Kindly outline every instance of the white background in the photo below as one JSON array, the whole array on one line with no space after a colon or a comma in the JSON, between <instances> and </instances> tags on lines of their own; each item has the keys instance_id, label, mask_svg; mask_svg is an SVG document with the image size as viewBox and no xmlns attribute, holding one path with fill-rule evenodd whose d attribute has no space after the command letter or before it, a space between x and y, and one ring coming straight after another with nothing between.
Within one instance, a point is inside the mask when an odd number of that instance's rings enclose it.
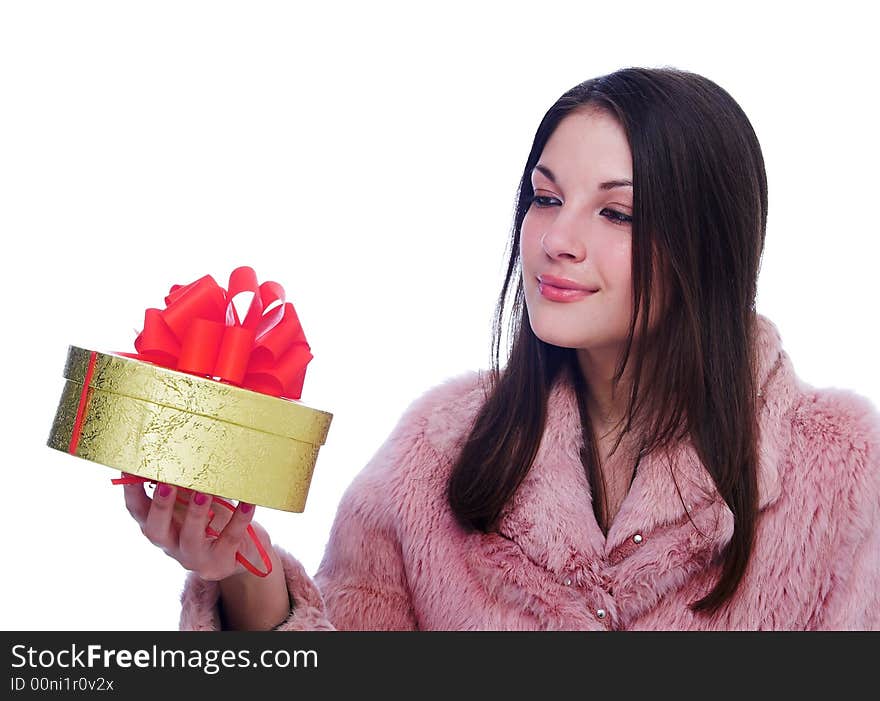
<instances>
[{"instance_id":1,"label":"white background","mask_svg":"<svg viewBox=\"0 0 880 701\"><path fill-rule=\"evenodd\" d=\"M236 265L252 265L262 280L278 280L296 306L314 353L301 401L335 414L327 442L320 452L305 514L290 514L258 507L256 518L313 573L317 568L340 496L415 397L445 379L489 363L489 330L518 183L538 122L557 97L578 82L627 66L671 66L702 73L728 90L749 115L763 147L769 181L770 215L757 309L777 324L798 373L813 385L851 388L879 403L880 377L876 364L877 214L876 43L864 3L617 3L561 2L448 3L426 10L421 3L5 2L0 13L0 233L3 247L2 444L3 580L0 625L3 629L176 629L184 569L145 540L123 506L122 489L109 483L118 472L50 449L45 445L63 382L61 374L68 344L109 351L131 351L146 307L160 306L169 287L210 274L223 285Z\"/></svg>"}]
</instances>

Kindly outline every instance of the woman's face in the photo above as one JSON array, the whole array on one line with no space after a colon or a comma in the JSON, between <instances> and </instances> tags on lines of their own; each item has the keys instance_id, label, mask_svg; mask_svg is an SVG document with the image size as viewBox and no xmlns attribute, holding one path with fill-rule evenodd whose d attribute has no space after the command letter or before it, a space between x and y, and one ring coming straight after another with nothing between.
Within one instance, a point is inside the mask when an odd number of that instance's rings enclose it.
<instances>
[{"instance_id":1,"label":"woman's face","mask_svg":"<svg viewBox=\"0 0 880 701\"><path fill-rule=\"evenodd\" d=\"M531 175L534 197L522 224L520 241L523 285L530 324L537 337L552 345L598 352L619 352L627 334L632 306L631 261L631 218L633 213L632 158L625 132L615 119L603 112L570 113L559 124L548 140ZM553 284L586 287L593 293L561 290ZM652 297L652 323L658 306L656 297ZM552 278L563 278L567 283Z\"/></svg>"}]
</instances>

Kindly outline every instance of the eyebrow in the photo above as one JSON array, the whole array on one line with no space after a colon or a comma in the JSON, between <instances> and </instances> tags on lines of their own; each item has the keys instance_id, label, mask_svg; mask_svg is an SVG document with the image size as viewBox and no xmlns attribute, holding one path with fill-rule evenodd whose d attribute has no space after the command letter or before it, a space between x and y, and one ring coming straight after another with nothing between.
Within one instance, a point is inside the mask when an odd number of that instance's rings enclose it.
<instances>
[{"instance_id":1,"label":"eyebrow","mask_svg":"<svg viewBox=\"0 0 880 701\"><path fill-rule=\"evenodd\" d=\"M608 190L620 187L632 187L633 185L631 180L627 179L617 179L608 181L599 184L598 188L601 190ZM539 171L555 184L558 184L555 176L549 168L543 165L539 164L532 169Z\"/></svg>"}]
</instances>

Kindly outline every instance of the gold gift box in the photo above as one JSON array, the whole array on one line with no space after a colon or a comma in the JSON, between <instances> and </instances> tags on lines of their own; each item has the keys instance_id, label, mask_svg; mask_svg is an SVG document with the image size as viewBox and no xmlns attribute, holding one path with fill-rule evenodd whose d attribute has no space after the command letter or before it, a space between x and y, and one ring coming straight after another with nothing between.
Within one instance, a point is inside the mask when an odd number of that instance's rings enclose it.
<instances>
[{"instance_id":1,"label":"gold gift box","mask_svg":"<svg viewBox=\"0 0 880 701\"><path fill-rule=\"evenodd\" d=\"M61 451L141 477L236 500L292 512L303 512L319 448L325 442L332 415L300 403L115 354L96 352L70 345L64 369L65 383L47 445ZM90 359L95 352L95 361L84 399L84 411L78 436L73 435Z\"/></svg>"}]
</instances>

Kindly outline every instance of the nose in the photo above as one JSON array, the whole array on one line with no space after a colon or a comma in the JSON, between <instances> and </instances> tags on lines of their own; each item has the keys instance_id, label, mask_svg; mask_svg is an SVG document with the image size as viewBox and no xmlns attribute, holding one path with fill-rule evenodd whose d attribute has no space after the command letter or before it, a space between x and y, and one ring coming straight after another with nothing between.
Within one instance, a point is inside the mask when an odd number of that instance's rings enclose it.
<instances>
[{"instance_id":1,"label":"nose","mask_svg":"<svg viewBox=\"0 0 880 701\"><path fill-rule=\"evenodd\" d=\"M557 226L545 232L541 239L541 245L547 256L553 259L566 259L575 262L581 262L586 256L586 248L581 238L569 229Z\"/></svg>"}]
</instances>

